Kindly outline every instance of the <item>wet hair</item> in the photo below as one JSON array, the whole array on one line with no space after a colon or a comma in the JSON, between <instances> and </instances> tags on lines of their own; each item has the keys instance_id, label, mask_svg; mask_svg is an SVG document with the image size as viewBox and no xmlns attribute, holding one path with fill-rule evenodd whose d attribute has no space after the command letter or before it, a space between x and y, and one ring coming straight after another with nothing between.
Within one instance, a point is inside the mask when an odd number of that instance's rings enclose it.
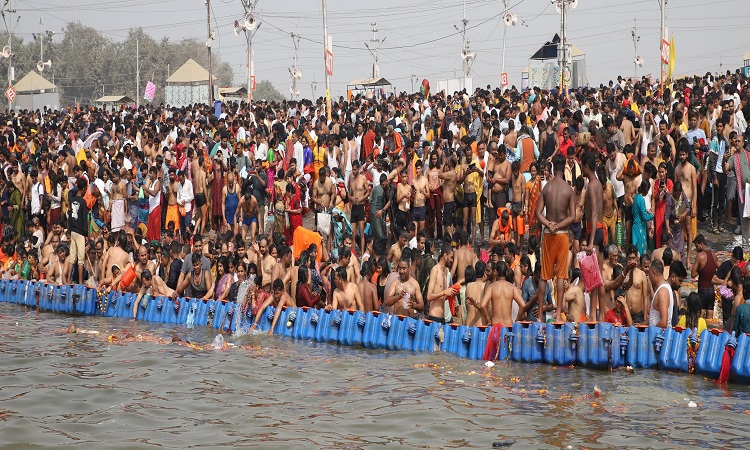
<instances>
[{"instance_id":1,"label":"wet hair","mask_svg":"<svg viewBox=\"0 0 750 450\"><path fill-rule=\"evenodd\" d=\"M664 251L662 254L662 261L664 265L665 266L669 266L672 264L673 260L673 255L670 247L666 248L671 251Z\"/></svg>"},{"instance_id":2,"label":"wet hair","mask_svg":"<svg viewBox=\"0 0 750 450\"><path fill-rule=\"evenodd\" d=\"M669 265L670 269L669 274L671 276L675 276L682 279L687 276L687 271L684 265L681 261L676 261Z\"/></svg>"},{"instance_id":3,"label":"wet hair","mask_svg":"<svg viewBox=\"0 0 750 450\"><path fill-rule=\"evenodd\" d=\"M141 273L141 278L145 280L150 280L154 277L149 269L144 269Z\"/></svg>"},{"instance_id":4,"label":"wet hair","mask_svg":"<svg viewBox=\"0 0 750 450\"><path fill-rule=\"evenodd\" d=\"M283 291L284 289L284 285L283 281L279 278L277 278L277 279L273 281L272 287L273 291Z\"/></svg>"},{"instance_id":5,"label":"wet hair","mask_svg":"<svg viewBox=\"0 0 750 450\"><path fill-rule=\"evenodd\" d=\"M476 282L477 278L475 270L473 266L470 265L465 268L465 283L467 284L472 282Z\"/></svg>"},{"instance_id":6,"label":"wet hair","mask_svg":"<svg viewBox=\"0 0 750 450\"><path fill-rule=\"evenodd\" d=\"M474 268L476 279L480 279L480 278L484 277L486 270L486 264L485 262L480 260L475 264Z\"/></svg>"},{"instance_id":7,"label":"wet hair","mask_svg":"<svg viewBox=\"0 0 750 450\"><path fill-rule=\"evenodd\" d=\"M581 277L581 272L580 268L573 268L571 271L571 280L575 280L577 277L580 281Z\"/></svg>"},{"instance_id":8,"label":"wet hair","mask_svg":"<svg viewBox=\"0 0 750 450\"><path fill-rule=\"evenodd\" d=\"M507 263L503 260L502 259L495 263L494 268L497 272L499 276L506 279L507 281L508 275L508 268Z\"/></svg>"},{"instance_id":9,"label":"wet hair","mask_svg":"<svg viewBox=\"0 0 750 450\"><path fill-rule=\"evenodd\" d=\"M691 292L688 296L686 301L687 309L685 314L686 318L686 328L689 329L697 328L698 326L701 310L701 303L700 298L697 292Z\"/></svg>"},{"instance_id":10,"label":"wet hair","mask_svg":"<svg viewBox=\"0 0 750 450\"><path fill-rule=\"evenodd\" d=\"M729 274L729 281L731 281L735 286L740 287L742 286L743 280L743 275L742 271L743 270L736 266L731 269L731 270Z\"/></svg>"},{"instance_id":11,"label":"wet hair","mask_svg":"<svg viewBox=\"0 0 750 450\"><path fill-rule=\"evenodd\" d=\"M363 262L360 270L360 274L366 279L372 274L373 270L373 263L368 259L368 260Z\"/></svg>"}]
</instances>

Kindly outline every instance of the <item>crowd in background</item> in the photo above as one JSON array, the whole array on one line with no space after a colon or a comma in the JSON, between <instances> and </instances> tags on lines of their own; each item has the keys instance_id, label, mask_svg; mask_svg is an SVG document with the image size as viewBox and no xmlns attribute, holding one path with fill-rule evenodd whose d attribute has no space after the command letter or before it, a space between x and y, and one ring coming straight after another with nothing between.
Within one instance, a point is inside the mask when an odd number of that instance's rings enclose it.
<instances>
[{"instance_id":1,"label":"crowd in background","mask_svg":"<svg viewBox=\"0 0 750 450\"><path fill-rule=\"evenodd\" d=\"M488 325L522 320L608 321L621 324L678 325L699 328L717 312L726 328L750 332L750 306L745 306L745 254L749 243L750 137L749 79L738 73L684 79L661 87L645 79L611 81L605 85L571 90L478 89L472 92L367 95L335 99L329 112L323 99L272 103L262 101L183 107L157 106L24 111L1 114L3 133L0 139L0 205L3 211L1 259L3 278L43 279L60 284L78 283L152 296L214 298L235 302L258 316L269 305L388 311L433 320ZM742 238L727 261L719 261L705 236L730 232ZM590 290L583 284L579 256L596 253L602 285ZM548 200L570 196L569 220L550 220L557 206ZM697 279L696 290L682 300L680 286ZM568 237L562 247L556 235Z\"/></svg>"}]
</instances>

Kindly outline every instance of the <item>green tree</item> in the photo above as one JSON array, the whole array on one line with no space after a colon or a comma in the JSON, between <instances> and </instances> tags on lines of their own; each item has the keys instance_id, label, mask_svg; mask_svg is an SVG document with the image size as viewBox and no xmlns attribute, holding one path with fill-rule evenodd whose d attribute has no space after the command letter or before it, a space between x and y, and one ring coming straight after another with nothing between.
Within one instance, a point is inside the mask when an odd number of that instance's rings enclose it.
<instances>
[{"instance_id":1,"label":"green tree","mask_svg":"<svg viewBox=\"0 0 750 450\"><path fill-rule=\"evenodd\" d=\"M253 92L253 98L257 100L265 99L269 101L277 101L279 102L285 100L285 98L274 86L269 80L263 80L257 83L255 92Z\"/></svg>"}]
</instances>

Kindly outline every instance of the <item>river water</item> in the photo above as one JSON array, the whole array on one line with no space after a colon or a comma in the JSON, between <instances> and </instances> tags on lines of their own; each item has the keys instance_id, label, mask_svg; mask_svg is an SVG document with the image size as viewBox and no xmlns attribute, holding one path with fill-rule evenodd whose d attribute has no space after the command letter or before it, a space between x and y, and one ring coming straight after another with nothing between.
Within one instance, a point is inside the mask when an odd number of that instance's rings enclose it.
<instances>
[{"instance_id":1,"label":"river water","mask_svg":"<svg viewBox=\"0 0 750 450\"><path fill-rule=\"evenodd\" d=\"M491 448L495 441L515 442L510 448L678 448L704 447L750 448L750 388L731 384L723 389L704 377L648 370L615 372L501 362L489 370L481 361L462 360L448 354L419 354L365 350L264 335L248 335L226 341L234 346L221 352L208 347L216 333L206 328L191 329L99 317L73 317L25 310L22 306L1 303L0 308L0 448L205 448L252 447L269 448L369 448L385 446L396 448ZM171 342L174 335L200 346L193 348ZM64 333L64 329L73 325L88 333ZM593 395L595 385L602 391L601 397ZM694 401L698 406L690 409L687 402Z\"/></svg>"}]
</instances>

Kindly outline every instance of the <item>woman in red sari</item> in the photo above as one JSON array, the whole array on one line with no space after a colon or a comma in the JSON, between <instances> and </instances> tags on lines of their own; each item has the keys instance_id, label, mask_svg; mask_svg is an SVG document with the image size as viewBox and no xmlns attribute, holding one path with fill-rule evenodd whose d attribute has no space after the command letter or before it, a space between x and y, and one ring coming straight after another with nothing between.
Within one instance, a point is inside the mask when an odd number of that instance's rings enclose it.
<instances>
[{"instance_id":1,"label":"woman in red sari","mask_svg":"<svg viewBox=\"0 0 750 450\"><path fill-rule=\"evenodd\" d=\"M302 217L301 196L300 194L292 183L288 183L286 186L286 210L289 222L289 227L287 230L287 237L286 235L287 242L292 242L295 229L302 225Z\"/></svg>"},{"instance_id":2,"label":"woman in red sari","mask_svg":"<svg viewBox=\"0 0 750 450\"><path fill-rule=\"evenodd\" d=\"M673 184L672 180L667 178L667 170L666 165L663 161L658 167L657 178L654 184L652 196L652 211L654 212L655 232L655 242L656 248L660 248L666 210L666 197L672 194Z\"/></svg>"},{"instance_id":3,"label":"woman in red sari","mask_svg":"<svg viewBox=\"0 0 750 450\"><path fill-rule=\"evenodd\" d=\"M526 188L527 193L526 200L526 204L524 209L526 217L526 222L529 227L529 236L533 235L539 238L541 233L541 230L535 212L538 199L541 192L541 179L538 175L538 164L535 162L530 165L530 179L527 183Z\"/></svg>"}]
</instances>

